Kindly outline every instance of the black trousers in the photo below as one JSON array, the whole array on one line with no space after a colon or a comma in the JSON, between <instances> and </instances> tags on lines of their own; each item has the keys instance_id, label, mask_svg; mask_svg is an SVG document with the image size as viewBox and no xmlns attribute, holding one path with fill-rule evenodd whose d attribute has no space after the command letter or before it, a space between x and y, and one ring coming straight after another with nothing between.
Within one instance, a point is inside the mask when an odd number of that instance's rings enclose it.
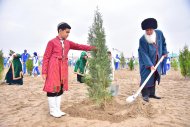
<instances>
[{"instance_id":1,"label":"black trousers","mask_svg":"<svg viewBox=\"0 0 190 127\"><path fill-rule=\"evenodd\" d=\"M63 94L63 85L61 85L61 88L59 92L52 93L48 92L47 93L47 97L54 97L59 96Z\"/></svg>"},{"instance_id":2,"label":"black trousers","mask_svg":"<svg viewBox=\"0 0 190 127\"><path fill-rule=\"evenodd\" d=\"M141 92L143 97L155 96L153 95L155 95L155 91L156 81L158 79L159 75L157 71L154 73L154 85L151 87L143 88Z\"/></svg>"},{"instance_id":3,"label":"black trousers","mask_svg":"<svg viewBox=\"0 0 190 127\"><path fill-rule=\"evenodd\" d=\"M77 81L81 83L84 83L84 76L82 76L78 74L77 75Z\"/></svg>"},{"instance_id":4,"label":"black trousers","mask_svg":"<svg viewBox=\"0 0 190 127\"><path fill-rule=\"evenodd\" d=\"M143 97L145 97L154 96L155 94L155 84L154 86L145 88L143 88L141 92Z\"/></svg>"}]
</instances>

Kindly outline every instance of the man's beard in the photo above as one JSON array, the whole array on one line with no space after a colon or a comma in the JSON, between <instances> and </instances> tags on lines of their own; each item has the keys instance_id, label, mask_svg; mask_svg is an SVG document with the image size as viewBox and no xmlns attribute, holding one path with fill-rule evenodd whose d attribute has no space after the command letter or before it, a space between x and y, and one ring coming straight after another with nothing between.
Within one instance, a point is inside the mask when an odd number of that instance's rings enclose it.
<instances>
[{"instance_id":1,"label":"man's beard","mask_svg":"<svg viewBox=\"0 0 190 127\"><path fill-rule=\"evenodd\" d=\"M152 34L153 35L147 35L145 32L145 36L144 34L145 38L149 44L154 44L155 43L156 45L156 34L154 30Z\"/></svg>"}]
</instances>

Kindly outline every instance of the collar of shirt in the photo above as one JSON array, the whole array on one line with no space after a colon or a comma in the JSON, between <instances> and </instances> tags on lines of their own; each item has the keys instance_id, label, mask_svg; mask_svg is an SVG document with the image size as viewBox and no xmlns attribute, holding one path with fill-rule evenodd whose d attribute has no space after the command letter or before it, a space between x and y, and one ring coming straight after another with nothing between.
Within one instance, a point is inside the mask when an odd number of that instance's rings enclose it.
<instances>
[{"instance_id":1,"label":"collar of shirt","mask_svg":"<svg viewBox=\"0 0 190 127\"><path fill-rule=\"evenodd\" d=\"M63 50L64 48L64 40L60 40Z\"/></svg>"},{"instance_id":2,"label":"collar of shirt","mask_svg":"<svg viewBox=\"0 0 190 127\"><path fill-rule=\"evenodd\" d=\"M64 40L60 40L61 43L64 44Z\"/></svg>"}]
</instances>

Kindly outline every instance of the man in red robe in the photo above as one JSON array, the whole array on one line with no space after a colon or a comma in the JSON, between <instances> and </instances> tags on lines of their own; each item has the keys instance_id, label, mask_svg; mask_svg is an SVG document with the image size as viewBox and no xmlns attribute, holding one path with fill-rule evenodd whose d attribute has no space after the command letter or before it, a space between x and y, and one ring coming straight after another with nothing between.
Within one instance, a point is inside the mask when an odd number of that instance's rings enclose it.
<instances>
[{"instance_id":1,"label":"man in red robe","mask_svg":"<svg viewBox=\"0 0 190 127\"><path fill-rule=\"evenodd\" d=\"M50 112L50 116L51 115L55 117L60 117L66 114L60 110L61 100L61 96L63 93L63 91L67 91L68 89L68 53L70 49L90 51L91 50L96 48L94 47L75 43L71 41L67 40L67 38L69 35L71 27L67 24L68 23L63 22L59 24L57 28L58 32L58 36L57 36L48 42L43 58L42 73L43 78L45 81L44 89L43 90L48 93L47 94Z\"/></svg>"}]
</instances>

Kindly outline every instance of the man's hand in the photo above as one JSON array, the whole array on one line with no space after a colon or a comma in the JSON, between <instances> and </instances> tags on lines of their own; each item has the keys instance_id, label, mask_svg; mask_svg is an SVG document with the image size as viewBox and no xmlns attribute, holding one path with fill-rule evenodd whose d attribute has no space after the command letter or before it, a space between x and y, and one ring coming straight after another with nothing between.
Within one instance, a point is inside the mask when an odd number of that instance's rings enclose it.
<instances>
[{"instance_id":1,"label":"man's hand","mask_svg":"<svg viewBox=\"0 0 190 127\"><path fill-rule=\"evenodd\" d=\"M47 74L42 74L43 81L44 80L46 80L47 76Z\"/></svg>"},{"instance_id":2,"label":"man's hand","mask_svg":"<svg viewBox=\"0 0 190 127\"><path fill-rule=\"evenodd\" d=\"M94 51L96 53L98 49L95 47L93 47L92 51Z\"/></svg>"},{"instance_id":3,"label":"man's hand","mask_svg":"<svg viewBox=\"0 0 190 127\"><path fill-rule=\"evenodd\" d=\"M169 55L166 54L162 56L166 57L165 58Z\"/></svg>"},{"instance_id":4,"label":"man's hand","mask_svg":"<svg viewBox=\"0 0 190 127\"><path fill-rule=\"evenodd\" d=\"M151 68L151 71L155 71L156 70L154 66L151 66L150 70Z\"/></svg>"}]
</instances>

